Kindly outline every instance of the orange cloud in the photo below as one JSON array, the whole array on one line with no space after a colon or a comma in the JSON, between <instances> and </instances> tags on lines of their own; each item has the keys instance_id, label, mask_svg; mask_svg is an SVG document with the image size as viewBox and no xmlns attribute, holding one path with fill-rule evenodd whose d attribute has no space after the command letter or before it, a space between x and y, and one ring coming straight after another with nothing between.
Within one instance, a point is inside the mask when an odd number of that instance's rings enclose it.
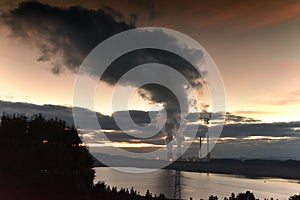
<instances>
[{"instance_id":1,"label":"orange cloud","mask_svg":"<svg viewBox=\"0 0 300 200\"><path fill-rule=\"evenodd\" d=\"M164 1L155 1L150 2L146 0L141 0L119 1L118 3L107 0L102 3L113 7L123 13L133 13L138 14L139 24L146 25L163 25L175 24L179 26L183 25L188 25L196 28L207 29L227 29L236 31L239 30L248 30L283 22L299 15L300 11L300 2L293 0L280 1L263 0L243 0L245 1L233 0L201 1L195 0L186 1L182 0Z\"/></svg>"},{"instance_id":2,"label":"orange cloud","mask_svg":"<svg viewBox=\"0 0 300 200\"><path fill-rule=\"evenodd\" d=\"M144 26L169 26L171 23L172 26L188 26L200 29L217 29L237 31L242 31L254 29L287 21L300 15L300 1L296 0L279 0L275 1L271 0L246 0L242 1L238 0L225 0L205 1L191 0L187 1L183 0L161 1L157 0L150 1L146 0L122 0L118 1L104 0L90 0L84 2L80 0L65 1L47 0L39 0L41 2L56 6L62 6L66 7L71 5L78 5L83 7L96 9L104 6L108 6L119 11L126 16L134 14L138 16L138 24ZM15 7L24 0L13 1L5 0L0 5L7 10Z\"/></svg>"},{"instance_id":3,"label":"orange cloud","mask_svg":"<svg viewBox=\"0 0 300 200\"><path fill-rule=\"evenodd\" d=\"M179 16L187 19L184 20L192 22L192 25L197 25L203 28L229 29L238 30L248 30L270 25L283 22L293 18L299 16L300 10L300 1L253 1L249 0L247 1L215 1L211 2L205 1L199 1L189 4L191 5L187 8L189 12L185 12L185 16Z\"/></svg>"}]
</instances>

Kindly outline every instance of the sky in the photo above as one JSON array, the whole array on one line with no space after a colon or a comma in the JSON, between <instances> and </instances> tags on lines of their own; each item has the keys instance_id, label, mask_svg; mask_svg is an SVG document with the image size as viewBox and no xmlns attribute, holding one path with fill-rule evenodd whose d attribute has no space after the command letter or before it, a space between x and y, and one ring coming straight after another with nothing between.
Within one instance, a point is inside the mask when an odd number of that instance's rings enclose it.
<instances>
[{"instance_id":1,"label":"sky","mask_svg":"<svg viewBox=\"0 0 300 200\"><path fill-rule=\"evenodd\" d=\"M117 1L94 0L86 1L72 0L68 1L46 0L40 0L39 7L28 3L18 4L24 1L14 0L2 0L0 6L0 100L7 102L21 102L40 105L48 104L68 106L72 106L73 88L77 70L83 59L95 45L112 35L136 27L161 27L173 29L181 32L193 38L203 46L217 65L223 80L226 93L226 110L228 115L254 119L253 126L258 127L260 123L269 125L286 124L299 121L300 117L300 36L300 2L287 0L245 1L200 1L192 0L187 2L182 0L168 1L155 1L139 0ZM109 116L112 112L107 103L112 99L104 93L111 93L114 73L110 72L107 77L102 94L96 92L97 104L95 110ZM146 101L137 93L131 100L130 109L141 110L148 110L152 107L150 103L151 98ZM278 136L287 141L289 134L279 135L273 131L266 136ZM261 141L266 139L264 134L253 135L258 137L256 141ZM296 124L292 129L293 133L299 131ZM73 11L69 6L79 6ZM225 138L226 142L230 140L231 135ZM247 132L247 127L240 132ZM233 124L242 122L237 120Z\"/></svg>"},{"instance_id":2,"label":"sky","mask_svg":"<svg viewBox=\"0 0 300 200\"><path fill-rule=\"evenodd\" d=\"M268 123L234 114L227 113L226 123L218 142L212 151L212 158L227 158L250 159L281 159L279 160L295 159L300 160L299 153L300 149L300 122L276 122ZM94 143L90 148L91 151L126 156L126 154L122 154L116 151L116 147L120 147L135 152L142 152L160 148L166 143L162 138L162 134L157 134L153 137L137 140L131 136L125 134L119 130L112 117L98 115L99 120L104 131L111 141L111 142L102 141L103 136L96 131L86 131L84 141L90 141ZM45 105L41 106L33 104L23 103L16 103L0 101L0 113L18 113L20 112L32 115L39 113L50 118L57 117L64 120L69 124L73 124L72 111L70 107L61 106ZM149 123L149 114L145 112L138 112L132 115L136 122L143 123ZM192 157L198 155L199 147L198 139L193 144L192 142L191 147L186 153L187 156ZM184 135L187 141L191 140L191 135L187 129ZM140 132L129 127L131 131L139 137ZM146 158L143 154L139 155L135 155L135 157ZM200 129L196 135L203 135ZM159 154L158 158L164 158L164 155ZM85 114L89 120L88 110Z\"/></svg>"},{"instance_id":3,"label":"sky","mask_svg":"<svg viewBox=\"0 0 300 200\"><path fill-rule=\"evenodd\" d=\"M119 14L126 23L133 23L136 27L153 26L170 28L184 33L198 41L209 53L219 68L225 85L227 101L227 111L270 122L275 121L295 121L300 117L299 104L300 90L299 86L300 58L299 17L300 3L296 1L230 1L221 1L205 2L191 1L187 3L180 1L167 2L153 1L88 1L84 3L75 0L66 2L54 1L39 1L54 6L62 6L66 8L70 6L78 5L88 9L110 9ZM1 77L1 100L17 101L41 104L72 105L72 90L75 74L63 67L59 75L51 73L52 67L48 61L37 61L41 54L32 38L26 39L12 36L12 30L2 22L1 29L0 66L1 74L6 76ZM1 1L1 12L4 13L17 7L21 1ZM107 109L98 107L98 111L109 114ZM143 109L143 103L138 109Z\"/></svg>"}]
</instances>

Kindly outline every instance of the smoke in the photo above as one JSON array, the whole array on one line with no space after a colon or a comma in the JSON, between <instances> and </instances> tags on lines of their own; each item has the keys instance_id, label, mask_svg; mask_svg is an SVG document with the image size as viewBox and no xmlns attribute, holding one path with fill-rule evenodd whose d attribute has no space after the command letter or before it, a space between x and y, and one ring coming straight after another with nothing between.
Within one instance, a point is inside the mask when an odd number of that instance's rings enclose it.
<instances>
[{"instance_id":1,"label":"smoke","mask_svg":"<svg viewBox=\"0 0 300 200\"><path fill-rule=\"evenodd\" d=\"M124 74L137 66L148 63L159 63L170 67L182 74L186 80L188 80L192 87L196 88L201 88L203 84L203 79L197 70L185 59L173 53L167 51L155 49L142 49L127 53L115 60L107 69L104 73L101 79L102 80L112 85L116 84L117 82L122 76ZM162 75L157 72L149 70L139 74L133 79L127 80L121 84L127 85L136 86L143 82L146 78L151 77L154 83L159 82L159 80L164 79L170 85L176 86L176 93L185 101L181 102L184 107L180 108L178 100L174 93L165 87L157 84L148 84L143 86L139 91L140 96L153 102L165 105L166 110L173 113L180 112L188 112L189 102L187 98L187 93L191 92L191 88L186 88L186 83L181 82L170 75L171 76ZM177 45L176 41L172 38L162 35L164 41L170 43L170 45ZM202 57L202 52L194 52L195 59ZM164 33L156 33L160 35Z\"/></svg>"},{"instance_id":2,"label":"smoke","mask_svg":"<svg viewBox=\"0 0 300 200\"><path fill-rule=\"evenodd\" d=\"M13 37L19 38L31 45L36 47L40 52L40 56L36 61L51 63L53 74L59 74L66 68L73 72L76 72L86 55L98 44L107 38L122 31L134 28L134 26L123 21L124 17L115 10L106 8L102 10L90 10L79 7L60 8L32 1L34 2L25 2L18 5L20 6L9 13L4 13L1 17L3 23L10 27L11 31Z\"/></svg>"},{"instance_id":3,"label":"smoke","mask_svg":"<svg viewBox=\"0 0 300 200\"><path fill-rule=\"evenodd\" d=\"M53 7L49 5L36 2L24 2L19 5L19 7L1 16L1 21L11 29L12 37L19 38L40 50L39 62L46 62L51 64L52 68L52 73L59 74L66 69L74 73L76 73L83 60L94 47L111 36L126 30L136 28L133 24L139 17L135 15L131 15L130 19L126 19L122 14L115 10L107 7L97 10L91 10L80 7L71 7L67 8ZM147 63L160 63L169 66L183 75L190 83L192 87L200 89L203 84L202 78L198 71L186 60L170 52L154 49L142 49L125 54L116 60L110 65L101 78L101 80L113 86L124 74L136 66ZM173 85L177 88L175 92L181 96L183 100L181 108L175 94L166 87L156 84L152 84L144 85L139 91L140 96L154 103L158 103L163 104L167 112L168 119L165 128L169 139L172 138L171 132L178 129L180 118L180 113L188 113L189 103L187 97L193 88L186 88L186 84L177 80L172 77L162 77L158 74L152 73L142 73L134 79L128 80L122 84L126 85L135 86L142 82L145 76L149 76L153 77L153 83L157 79L163 78ZM154 34L159 34L162 42L166 43L170 46L175 47L186 54L190 56L189 60L195 61L201 59L203 55L201 51L180 46L176 39L167 35L163 32L158 31ZM87 72L92 76L97 75L97 69L90 68Z\"/></svg>"},{"instance_id":4,"label":"smoke","mask_svg":"<svg viewBox=\"0 0 300 200\"><path fill-rule=\"evenodd\" d=\"M136 75L133 79L128 79L121 83L125 85L137 86L150 76L153 81L153 84L149 84L142 86L138 92L141 97L155 103L162 104L166 110L167 120L163 132L164 136L166 136L166 142L169 143L177 136L176 133L183 132L183 130L179 131L179 124L184 125L181 122L188 113L191 106L188 96L192 91L192 89L195 88L201 89L203 85L203 80L201 76L191 63L179 56L167 51L155 49L143 49L141 50L136 50L123 55L114 61L107 69L104 73L101 80L113 85L127 72L137 66L149 63L158 63L166 65L179 72L191 84L192 88L187 87L185 82L181 82L181 80L175 79L172 75L160 74L157 72L149 70ZM176 49L182 49L182 51L190 51L186 54L193 56L189 59L202 59L202 52L180 47ZM162 34L158 38L163 38L162 40L170 46L179 44L172 38L167 36L160 32L154 34ZM174 86L175 90L172 91L164 86L155 83L162 79L170 85ZM184 140L182 135L178 135L180 140ZM180 98L180 103L178 99L178 98Z\"/></svg>"}]
</instances>

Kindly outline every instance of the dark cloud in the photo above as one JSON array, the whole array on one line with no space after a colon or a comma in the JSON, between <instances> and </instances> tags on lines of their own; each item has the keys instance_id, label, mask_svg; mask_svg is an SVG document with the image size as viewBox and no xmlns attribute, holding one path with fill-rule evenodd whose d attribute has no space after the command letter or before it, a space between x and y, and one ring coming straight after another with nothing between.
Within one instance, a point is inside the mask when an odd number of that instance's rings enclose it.
<instances>
[{"instance_id":1,"label":"dark cloud","mask_svg":"<svg viewBox=\"0 0 300 200\"><path fill-rule=\"evenodd\" d=\"M251 136L267 136L282 137L286 136L293 137L300 137L300 131L295 129L300 127L300 122L280 122L282 123L276 122L278 123L263 123L241 124L229 124L225 126L224 127L222 133L222 137L234 137L241 138Z\"/></svg>"},{"instance_id":2,"label":"dark cloud","mask_svg":"<svg viewBox=\"0 0 300 200\"><path fill-rule=\"evenodd\" d=\"M145 48L146 49L142 49L129 52L123 55L110 64L108 68L104 73L101 79L108 83L112 85L116 83L125 73L137 66L148 63L158 63L166 65L176 70L182 74L186 79L190 81L191 85L197 87L201 87L203 83L201 76L194 68L194 67L190 62L183 58L171 52L165 50ZM195 63L197 60L201 60L203 53L197 50L177 47L178 44L176 39L164 34L163 32L157 32L161 41L166 43L166 44L174 49L181 49L181 52L187 54L185 55L190 55L189 60L191 60ZM135 76L135 80L129 80L125 83L132 84L138 84L143 79ZM206 75L206 71L202 71L202 75ZM96 71L91 71L92 74L97 73L97 68ZM155 76L159 76L159 74L153 74L153 79ZM147 73L146 76L150 76Z\"/></svg>"},{"instance_id":3,"label":"dark cloud","mask_svg":"<svg viewBox=\"0 0 300 200\"><path fill-rule=\"evenodd\" d=\"M158 9L156 8L160 6L161 5L155 4L158 2L146 1L142 1L130 0L126 2L125 6L130 8L130 7L135 9L133 10L139 10L143 12L147 15L148 19L151 20L155 18L159 13ZM121 4L125 2L124 0Z\"/></svg>"},{"instance_id":4,"label":"dark cloud","mask_svg":"<svg viewBox=\"0 0 300 200\"><path fill-rule=\"evenodd\" d=\"M299 152L300 150L299 139L293 139L289 140L271 140L265 141L251 140L252 141L246 140L233 140L226 143L218 143L212 151L211 156L214 158L225 158L248 159L260 159L283 160L287 160L289 159L300 160ZM196 145L193 152L191 147L191 154L196 156L197 152L197 147Z\"/></svg>"},{"instance_id":5,"label":"dark cloud","mask_svg":"<svg viewBox=\"0 0 300 200\"><path fill-rule=\"evenodd\" d=\"M16 102L17 103L2 101L0 101L0 116L4 113L9 114L25 114L29 117L40 113L44 116L48 118L57 118L61 119L65 121L70 125L74 124L72 113L72 108L70 107L54 105L44 105L42 106L33 104ZM89 112L89 111L85 109L81 109L85 111L81 113L84 113ZM82 108L77 108L80 109Z\"/></svg>"},{"instance_id":6,"label":"dark cloud","mask_svg":"<svg viewBox=\"0 0 300 200\"><path fill-rule=\"evenodd\" d=\"M176 0L171 3L168 1L131 0L130 1L124 0L116 1L102 0L107 4L116 7L124 12L133 12L138 13L141 19L139 23L145 26L147 24L164 26L168 27L171 26L183 31L188 27L189 27L197 31L196 33L208 31L208 34L211 34L211 30L218 33L220 37L225 37L220 32L240 33L243 31L251 31L262 28L269 27L273 25L289 23L296 21L299 16L299 1L295 0L279 1L270 1L248 0L241 1L235 0L229 2L227 1L204 1L192 0L187 3L185 0Z\"/></svg>"},{"instance_id":7,"label":"dark cloud","mask_svg":"<svg viewBox=\"0 0 300 200\"><path fill-rule=\"evenodd\" d=\"M190 107L190 103L187 97L192 88L185 89L185 85L186 83L174 78L171 74L159 74L159 72L154 72L149 70L148 72L143 71L130 79L127 79L123 84L125 85L138 86L150 77L153 83L156 83L163 79L168 85L175 86L175 91L172 91L167 87L157 84L148 84L141 87L138 92L141 97L155 103L162 104L166 110L168 119L166 125L165 123L166 134L173 132L178 128L180 121L180 117L182 113L187 113ZM186 80L188 80L192 87L201 90L203 83L203 79L197 70L195 70L191 63L175 54L167 51L154 49L143 49L130 52L115 60L104 73L101 80L102 80L114 86L118 80L127 72L137 66L148 63L161 63L174 69L184 76ZM157 32L165 43L176 48L177 42L172 38L165 36L163 33ZM188 52L192 59L202 58L202 52L188 49L182 49L182 51ZM182 100L179 102L178 97Z\"/></svg>"},{"instance_id":8,"label":"dark cloud","mask_svg":"<svg viewBox=\"0 0 300 200\"><path fill-rule=\"evenodd\" d=\"M280 159L295 158L299 159L300 127L300 121L294 122L260 123L244 123L228 124L224 126L223 131L220 138L226 140L222 140L218 143L213 151L213 155L217 157L222 157L241 158L245 157L250 158L273 158ZM16 103L0 101L0 114L4 113L25 113L29 115L40 113L48 117L57 117L61 119L66 120L69 124L73 124L72 113L72 109L68 107L62 106L46 105L42 106L24 103ZM118 128L112 117L102 115L98 113L97 115L102 127L111 141L119 142L142 143L147 143L159 145L165 144L163 134L160 132L150 138L138 138L139 134L139 131L133 130L137 137L125 133ZM141 125L148 124L150 120L149 116L149 112L139 111L129 111L134 121ZM198 130L197 137L201 136L205 137L205 127L196 124L188 126L183 135L188 138L193 134L189 132L193 126L198 126ZM190 150L188 151L193 155L197 155L199 149L199 145L198 141L194 141ZM186 118L192 122L196 122L196 115L192 113ZM87 115L82 117L90 117L89 110L83 109L85 114ZM247 140L251 136L261 136L262 138ZM95 138L100 139L102 138L97 138L99 134L95 132ZM87 130L82 132L91 133ZM227 141L226 138L233 138ZM268 139L268 137L273 137L273 139ZM129 126L127 130L131 130Z\"/></svg>"},{"instance_id":9,"label":"dark cloud","mask_svg":"<svg viewBox=\"0 0 300 200\"><path fill-rule=\"evenodd\" d=\"M54 7L36 2L24 2L19 5L19 7L8 13L2 15L2 19L5 24L11 28L12 36L20 38L39 49L41 55L37 60L41 62L50 62L53 68L52 73L59 73L66 67L73 72L76 72L84 58L95 46L107 38L122 31L134 28L134 26L123 21L124 17L116 11L107 7L101 10L90 10L79 7L74 7L64 8Z\"/></svg>"},{"instance_id":10,"label":"dark cloud","mask_svg":"<svg viewBox=\"0 0 300 200\"><path fill-rule=\"evenodd\" d=\"M256 123L261 122L261 120L255 119L253 118L240 115L237 114L241 113L245 113L248 114L248 112L246 111L240 111L236 114L230 113L231 112L226 112L225 117L225 124L239 124ZM215 120L219 120L224 118L224 114L222 113L214 113L214 118ZM212 124L216 123L212 119L210 123Z\"/></svg>"},{"instance_id":11,"label":"dark cloud","mask_svg":"<svg viewBox=\"0 0 300 200\"><path fill-rule=\"evenodd\" d=\"M238 115L227 112L226 114L226 118L225 119L227 124L230 123L250 123L259 122L262 120L259 120L252 118Z\"/></svg>"},{"instance_id":12,"label":"dark cloud","mask_svg":"<svg viewBox=\"0 0 300 200\"><path fill-rule=\"evenodd\" d=\"M288 122L260 123L246 123L226 124L223 129L221 137L230 137L241 138L251 136L265 136L284 137L282 136L299 137L300 139L300 121L294 122ZM66 121L70 124L73 125L72 112L72 108L63 106L47 105L42 106L33 104L23 103L15 103L3 101L0 101L0 114L5 113L25 113L29 115L40 113L48 117L57 117ZM112 117L103 115L97 113L102 128L106 130L115 130L117 133L120 129L114 121ZM130 114L133 120L140 125L144 125L150 122L150 116L149 112L131 110ZM187 117L189 122L196 122L195 116L199 116L192 113ZM186 136L188 136L189 127L194 126L199 126L199 135L201 131L203 131L204 127L197 124L188 126L186 132ZM84 109L86 111L81 113L87 113L92 111ZM153 117L159 112L153 111ZM128 127L128 130L131 130L131 127ZM89 117L89 114L85 115ZM122 120L128 120L127 118ZM122 113L121 111L117 113ZM236 118L240 118L240 116ZM76 108L81 109L83 108Z\"/></svg>"},{"instance_id":13,"label":"dark cloud","mask_svg":"<svg viewBox=\"0 0 300 200\"><path fill-rule=\"evenodd\" d=\"M91 10L79 7L60 8L36 2L26 2L20 4L19 7L2 16L4 23L10 27L14 37L21 38L40 50L41 55L37 60L40 62L49 62L52 66L52 73L59 74L66 68L75 73L85 57L94 47L107 38L113 35L129 29L135 28L132 24L138 17L131 14L131 23L126 21L124 16L114 9L105 6L101 9L97 10ZM190 82L193 87L201 88L202 84L201 76L188 61L174 54L166 51L150 49L144 49L128 53L122 56L110 65L100 80L113 85L117 82L122 75L132 69L136 66L147 63L159 63L167 65L180 72ZM170 115L180 112L177 98L166 88L156 84L150 84L142 87L138 94L152 102L163 103ZM164 43L169 46L184 51L193 61L202 59L202 51L180 47L177 40L161 31L155 32ZM182 98L184 107L180 110L188 110L189 103L186 97L189 91L184 89L185 85L172 77L163 77L172 85L176 84L178 87L177 91ZM144 76L150 76L150 74L141 74L133 80L129 80L125 83L134 86L142 82ZM97 75L97 69L88 69L89 75ZM158 74L152 74L154 83ZM154 10L153 5L149 4L147 8Z\"/></svg>"},{"instance_id":14,"label":"dark cloud","mask_svg":"<svg viewBox=\"0 0 300 200\"><path fill-rule=\"evenodd\" d=\"M84 58L94 47L107 38L123 31L135 28L132 24L137 18L135 15L131 15L131 23L125 21L124 16L114 9L108 7L104 7L100 10L90 10L79 7L62 8L54 7L36 2L26 2L21 4L9 14L4 15L3 20L11 29L14 37L21 38L40 49L41 55L37 60L41 62L50 62L52 66L52 73L56 74L60 74L65 67L71 71L76 72ZM201 89L203 82L201 75L190 62L194 64L200 61L203 56L203 52L180 45L176 39L162 31L141 31L141 34L146 35L150 42L152 38L151 35L155 34L159 40L170 49L176 49L184 55L188 55L189 62L177 55L167 51L155 49L143 49L134 51L123 55L112 63L104 73L101 78L102 81L114 86L121 77L127 72L137 66L149 63L158 63L166 65L176 70L185 77L191 85L199 91ZM186 88L186 82L176 80L170 74L158 75L159 72L153 72L149 71L149 73L141 72L132 78L120 84L135 86L139 86L147 78L151 77L153 83L156 83L163 79L171 86L175 86L176 91L172 91L168 88L157 84L151 84L143 85L139 90L139 95L145 99L155 103L163 104L167 113L167 120L164 131L169 139L173 137L174 130L179 128L180 118L182 113L188 113L190 103L187 97L193 88ZM94 66L86 68L86 73L97 78L99 68ZM153 11L150 17L154 18L155 10L152 4L148 4L146 8ZM111 48L119 48L115 46Z\"/></svg>"}]
</instances>

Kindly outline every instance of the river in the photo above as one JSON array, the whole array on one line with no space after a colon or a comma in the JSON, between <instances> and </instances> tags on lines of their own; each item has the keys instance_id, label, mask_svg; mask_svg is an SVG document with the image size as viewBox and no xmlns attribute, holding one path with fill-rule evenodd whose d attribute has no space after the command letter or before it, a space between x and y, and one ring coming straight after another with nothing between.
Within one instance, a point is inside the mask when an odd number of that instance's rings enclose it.
<instances>
[{"instance_id":1,"label":"river","mask_svg":"<svg viewBox=\"0 0 300 200\"><path fill-rule=\"evenodd\" d=\"M183 199L189 199L191 196L194 199L200 199L201 198L206 199L211 195L217 195L221 199L230 196L233 191L236 194L249 190L254 193L256 198L263 199L272 197L275 199L288 199L288 197L295 194L299 194L300 190L300 186L299 181L294 180L267 178L255 179L232 175L225 175L208 173L188 172L180 171L180 181L181 195ZM117 171L111 168L105 167L95 168L96 174L95 182L104 181L111 186L117 186L119 190L121 187L130 189L132 187L139 192L144 195L148 188L153 195L162 193L166 195L166 197L173 198L175 185L175 170L166 170L162 169L151 173L135 174L131 174Z\"/></svg>"}]
</instances>

